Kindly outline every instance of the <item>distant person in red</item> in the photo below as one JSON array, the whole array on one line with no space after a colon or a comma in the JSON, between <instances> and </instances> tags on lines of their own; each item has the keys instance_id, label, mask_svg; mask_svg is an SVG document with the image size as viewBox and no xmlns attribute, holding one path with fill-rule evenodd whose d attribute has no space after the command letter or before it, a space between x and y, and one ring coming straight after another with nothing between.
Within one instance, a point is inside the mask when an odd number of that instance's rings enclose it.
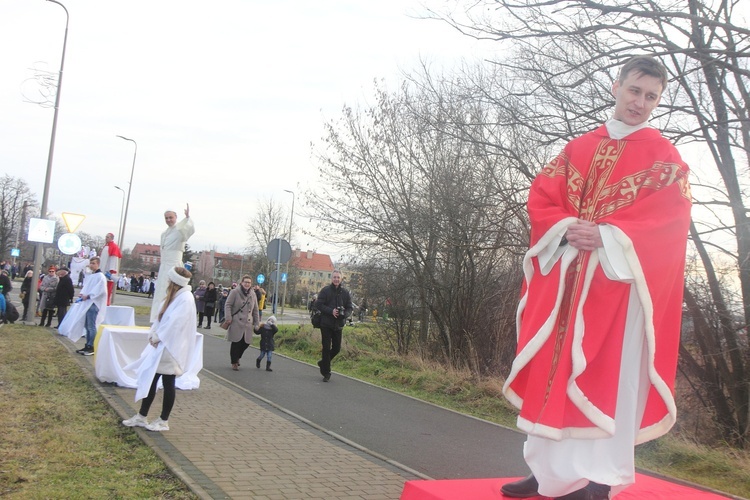
<instances>
[{"instance_id":1,"label":"distant person in red","mask_svg":"<svg viewBox=\"0 0 750 500\"><path fill-rule=\"evenodd\" d=\"M540 496L569 500L602 500L611 498L635 482L634 446L666 434L676 421L674 386L680 335L685 256L691 205L688 170L675 147L647 122L667 85L667 71L657 59L637 55L626 62L611 89L616 102L613 117L596 129L569 142L555 159L543 168L532 184L527 203L532 237L523 263L524 275L523 292L517 313L517 354L502 391L520 411L517 426L528 434L523 456L533 474L522 480L502 486L502 494L513 499Z\"/></svg>"},{"instance_id":2,"label":"distant person in red","mask_svg":"<svg viewBox=\"0 0 750 500\"><path fill-rule=\"evenodd\" d=\"M110 305L114 286L117 280L117 274L119 270L119 266L122 255L119 247L114 241L114 237L113 233L107 233L105 237L105 244L100 255L101 269L107 279L107 305Z\"/></svg>"}]
</instances>

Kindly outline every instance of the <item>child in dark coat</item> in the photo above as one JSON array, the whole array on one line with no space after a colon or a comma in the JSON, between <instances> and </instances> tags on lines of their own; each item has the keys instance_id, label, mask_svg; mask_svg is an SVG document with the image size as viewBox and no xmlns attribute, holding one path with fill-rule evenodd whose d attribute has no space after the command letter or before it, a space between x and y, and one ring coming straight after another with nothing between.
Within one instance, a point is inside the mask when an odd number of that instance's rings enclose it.
<instances>
[{"instance_id":1,"label":"child in dark coat","mask_svg":"<svg viewBox=\"0 0 750 500\"><path fill-rule=\"evenodd\" d=\"M272 353L274 350L274 343L273 336L277 333L278 329L276 325L276 320L275 316L270 316L265 323L261 323L257 333L261 335L260 346L260 354L256 361L256 368L259 368L263 357L267 355L266 371L273 371L271 368Z\"/></svg>"}]
</instances>

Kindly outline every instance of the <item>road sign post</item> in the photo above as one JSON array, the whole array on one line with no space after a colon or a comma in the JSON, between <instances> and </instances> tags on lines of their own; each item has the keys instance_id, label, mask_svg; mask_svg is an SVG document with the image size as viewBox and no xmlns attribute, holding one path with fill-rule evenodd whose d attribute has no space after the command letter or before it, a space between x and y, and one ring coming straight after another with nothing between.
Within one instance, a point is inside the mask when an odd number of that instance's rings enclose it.
<instances>
[{"instance_id":1,"label":"road sign post","mask_svg":"<svg viewBox=\"0 0 750 500\"><path fill-rule=\"evenodd\" d=\"M274 296L272 306L272 311L274 315L276 314L278 299L278 287L280 272L280 265L288 261L291 257L291 246L286 240L277 238L268 243L267 250L267 257L268 259L276 262L276 270L271 275L271 280L274 281Z\"/></svg>"}]
</instances>

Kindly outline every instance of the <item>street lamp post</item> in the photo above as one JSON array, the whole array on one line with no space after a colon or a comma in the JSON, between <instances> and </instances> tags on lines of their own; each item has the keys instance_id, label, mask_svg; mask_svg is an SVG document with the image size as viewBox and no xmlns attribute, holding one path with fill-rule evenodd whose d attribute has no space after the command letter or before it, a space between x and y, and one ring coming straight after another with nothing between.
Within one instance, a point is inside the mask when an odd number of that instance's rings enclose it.
<instances>
[{"instance_id":1,"label":"street lamp post","mask_svg":"<svg viewBox=\"0 0 750 500\"><path fill-rule=\"evenodd\" d=\"M130 197L132 189L133 178L137 152L137 144L135 140L119 135L117 137L127 141L133 142L135 147L134 150L133 160L127 196L127 200L124 211L124 215L121 214L121 224L118 244L121 249L124 250L124 237L129 206ZM111 302L114 303L117 286L116 282L113 288L113 293L111 298Z\"/></svg>"},{"instance_id":2,"label":"street lamp post","mask_svg":"<svg viewBox=\"0 0 750 500\"><path fill-rule=\"evenodd\" d=\"M286 281L284 283L284 288L282 304L281 309L281 316L285 315L284 314L284 309L287 297L287 286L289 278L289 261L291 258L286 262L286 268L285 273L287 277ZM290 247L291 247L291 242L293 219L294 211L295 193L290 190L283 190L286 192L292 194L293 198L290 219L289 231L288 235Z\"/></svg>"},{"instance_id":3,"label":"street lamp post","mask_svg":"<svg viewBox=\"0 0 750 500\"><path fill-rule=\"evenodd\" d=\"M66 16L66 23L60 69L58 77L56 97L55 99L53 120L46 172L42 203L40 211L40 218L45 219L47 215L48 202L55 142L56 132L60 101L62 81L68 32L69 14L65 6L57 0L47 0L59 5L64 9ZM35 246L34 267L34 273L40 272L42 263L43 243L39 242Z\"/></svg>"},{"instance_id":4,"label":"street lamp post","mask_svg":"<svg viewBox=\"0 0 750 500\"><path fill-rule=\"evenodd\" d=\"M123 212L124 210L125 194L124 190L118 186L113 186L122 192L121 215L120 219L120 223L117 238L117 242L120 242L122 237ZM118 289L119 279L113 283L112 294L110 298L110 303L115 304L116 295ZM120 271L120 269L117 270Z\"/></svg>"},{"instance_id":5,"label":"street lamp post","mask_svg":"<svg viewBox=\"0 0 750 500\"><path fill-rule=\"evenodd\" d=\"M122 188L118 186L114 186L114 188L121 191L122 193L121 213L118 233L117 242L121 244L122 238L123 218L125 202L125 192Z\"/></svg>"},{"instance_id":6,"label":"street lamp post","mask_svg":"<svg viewBox=\"0 0 750 500\"><path fill-rule=\"evenodd\" d=\"M135 147L134 151L133 160L129 185L127 196L127 200L124 212L124 216L122 220L122 225L118 243L121 249L124 249L124 236L126 228L126 223L128 214L130 197L131 195L133 178L136 159L137 153L137 144L135 140L119 135L117 137L127 141L133 142Z\"/></svg>"}]
</instances>

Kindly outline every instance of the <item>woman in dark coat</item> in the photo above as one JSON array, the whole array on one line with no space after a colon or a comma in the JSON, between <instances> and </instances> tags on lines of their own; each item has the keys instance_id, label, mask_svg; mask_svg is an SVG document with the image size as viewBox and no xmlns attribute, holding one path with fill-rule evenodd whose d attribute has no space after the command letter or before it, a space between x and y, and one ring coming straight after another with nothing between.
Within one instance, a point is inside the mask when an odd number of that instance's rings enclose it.
<instances>
[{"instance_id":1,"label":"woman in dark coat","mask_svg":"<svg viewBox=\"0 0 750 500\"><path fill-rule=\"evenodd\" d=\"M75 295L75 291L72 280L69 274L68 268L63 266L56 272L59 279L54 300L57 307L57 326L54 328L59 328Z\"/></svg>"},{"instance_id":2,"label":"woman in dark coat","mask_svg":"<svg viewBox=\"0 0 750 500\"><path fill-rule=\"evenodd\" d=\"M23 313L22 317L22 321L27 321L27 313L29 305L30 298L32 290L33 273L32 269L26 272L26 273L20 289L22 295Z\"/></svg>"},{"instance_id":3,"label":"woman in dark coat","mask_svg":"<svg viewBox=\"0 0 750 500\"><path fill-rule=\"evenodd\" d=\"M218 298L217 291L213 282L209 282L204 296L204 312L207 323L206 329L211 329L211 324L212 318L214 317L216 305Z\"/></svg>"},{"instance_id":4,"label":"woman in dark coat","mask_svg":"<svg viewBox=\"0 0 750 500\"><path fill-rule=\"evenodd\" d=\"M205 313L205 294L207 290L206 283L204 280L200 280L199 285L193 293L195 300L196 309L198 316L198 328L203 328L203 321Z\"/></svg>"}]
</instances>

